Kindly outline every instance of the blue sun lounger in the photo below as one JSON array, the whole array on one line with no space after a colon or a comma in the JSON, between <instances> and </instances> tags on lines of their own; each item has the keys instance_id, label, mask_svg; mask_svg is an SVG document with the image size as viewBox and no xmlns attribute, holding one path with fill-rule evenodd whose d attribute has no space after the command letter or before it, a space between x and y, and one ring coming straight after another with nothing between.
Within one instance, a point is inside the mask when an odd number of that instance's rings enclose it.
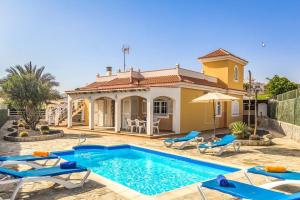
<instances>
[{"instance_id":1,"label":"blue sun lounger","mask_svg":"<svg viewBox=\"0 0 300 200\"><path fill-rule=\"evenodd\" d=\"M223 187L219 185L216 179L215 179L204 182L203 182L198 185L198 189L203 200L207 200L207 199L204 193L203 188L206 188L214 190L231 195L232 196L240 199L257 200L264 200L268 199L277 200L299 200L300 198L300 192L298 193L293 194L289 195L281 192L270 190L270 189L274 188L267 184L264 185L259 187L239 182L238 181L228 180L230 185L226 187Z\"/></svg>"},{"instance_id":2,"label":"blue sun lounger","mask_svg":"<svg viewBox=\"0 0 300 200\"><path fill-rule=\"evenodd\" d=\"M291 171L281 172L275 172L277 173L272 172L268 172L264 170L262 166L255 166L257 167L253 167L246 170L244 170L245 175L251 184L253 184L252 180L251 179L249 173L257 174L262 175L268 177L272 177L277 179L289 181L290 180L299 181L300 183L300 173L298 172ZM269 179L266 180L270 181Z\"/></svg>"},{"instance_id":3,"label":"blue sun lounger","mask_svg":"<svg viewBox=\"0 0 300 200\"><path fill-rule=\"evenodd\" d=\"M42 166L45 166L49 160L56 159L57 159L53 166L57 165L59 163L60 159L59 157L53 154L48 155L50 156L40 157L42 156L24 155L5 156L0 156L0 167L3 166L8 165L19 164L23 164L28 165L34 168L38 168ZM34 162L38 161L42 161L43 159L45 162L45 163L41 165Z\"/></svg>"},{"instance_id":4,"label":"blue sun lounger","mask_svg":"<svg viewBox=\"0 0 300 200\"><path fill-rule=\"evenodd\" d=\"M190 142L196 141L200 133L201 132L195 131L190 131L188 134L182 137L176 138L169 138L165 140L164 141L165 146L170 147L174 144L176 143L180 143L182 142L181 146L177 148L182 149L187 146L190 145ZM202 139L203 141L203 138Z\"/></svg>"},{"instance_id":5,"label":"blue sun lounger","mask_svg":"<svg viewBox=\"0 0 300 200\"><path fill-rule=\"evenodd\" d=\"M17 184L10 199L10 200L14 200L15 199L18 192L24 183L29 182L49 181L52 182L62 185L67 188L69 189L83 186L90 173L90 170L80 166L76 166L75 168L65 169L61 169L59 165L54 167L47 167L22 171L18 171L3 167L0 167L0 174L2 174L6 176L0 180L0 186L15 183ZM79 173L80 172L86 172L86 173L82 180L78 183L72 183L69 179L71 174L75 173ZM61 175L69 175L67 179L66 178L58 177ZM5 179L9 177L13 178L11 179Z\"/></svg>"},{"instance_id":6,"label":"blue sun lounger","mask_svg":"<svg viewBox=\"0 0 300 200\"><path fill-rule=\"evenodd\" d=\"M198 147L200 153L206 153L204 152L208 149L219 149L219 151L215 151L215 152L217 155L221 155L226 149L228 146L232 145L237 153L238 150L239 152L240 147L240 143L238 142L236 142L236 137L233 135L229 134L227 135L226 135L218 141L214 142L213 141L210 145L209 143L200 144Z\"/></svg>"}]
</instances>

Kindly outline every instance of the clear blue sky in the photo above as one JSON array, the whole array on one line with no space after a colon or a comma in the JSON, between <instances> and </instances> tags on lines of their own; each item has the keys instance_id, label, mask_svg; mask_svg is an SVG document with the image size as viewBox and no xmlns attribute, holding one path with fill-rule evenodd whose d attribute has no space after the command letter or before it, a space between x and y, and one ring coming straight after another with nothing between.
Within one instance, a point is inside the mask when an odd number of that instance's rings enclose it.
<instances>
[{"instance_id":1,"label":"clear blue sky","mask_svg":"<svg viewBox=\"0 0 300 200\"><path fill-rule=\"evenodd\" d=\"M62 91L75 88L94 81L96 73L104 74L106 65L112 65L114 71L122 67L122 59L121 48L122 44L130 44L132 50L128 58L128 65L141 68L142 70L157 69L165 67L174 67L176 63L180 63L182 67L200 71L200 65L196 58L218 48L224 48L249 61L246 70L252 70L255 78L261 81L275 74L284 75L296 82L300 82L299 76L300 72L300 1L284 0L208 0L204 1L196 0L117 0L90 1L82 0L71 1L63 0L18 0L0 0L0 77L4 76L7 67L17 64L24 64L31 60L34 64L46 66L46 70L54 74L61 85L59 89ZM266 43L266 48L261 47L262 40Z\"/></svg>"}]
</instances>

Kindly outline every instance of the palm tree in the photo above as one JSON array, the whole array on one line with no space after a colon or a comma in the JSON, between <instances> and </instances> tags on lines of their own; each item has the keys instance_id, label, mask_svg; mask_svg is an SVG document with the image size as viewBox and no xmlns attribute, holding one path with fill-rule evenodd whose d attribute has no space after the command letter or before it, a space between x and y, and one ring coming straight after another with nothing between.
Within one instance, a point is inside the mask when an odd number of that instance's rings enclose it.
<instances>
[{"instance_id":1,"label":"palm tree","mask_svg":"<svg viewBox=\"0 0 300 200\"><path fill-rule=\"evenodd\" d=\"M4 78L2 86L5 96L10 104L15 108L23 111L22 116L25 121L30 127L31 129L35 129L37 124L41 118L40 111L45 104L50 100L57 98L59 96L58 91L53 89L59 85L59 83L55 81L55 77L49 73L44 73L45 66L39 68L35 65L30 62L22 66L18 65L9 68L5 71L9 74Z\"/></svg>"}]
</instances>

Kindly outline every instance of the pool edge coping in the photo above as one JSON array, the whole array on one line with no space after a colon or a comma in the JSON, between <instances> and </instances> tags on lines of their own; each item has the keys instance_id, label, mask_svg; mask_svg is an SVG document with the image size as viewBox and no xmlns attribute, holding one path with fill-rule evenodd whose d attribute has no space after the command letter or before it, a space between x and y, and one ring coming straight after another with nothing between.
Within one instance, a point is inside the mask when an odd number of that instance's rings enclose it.
<instances>
[{"instance_id":1,"label":"pool edge coping","mask_svg":"<svg viewBox=\"0 0 300 200\"><path fill-rule=\"evenodd\" d=\"M93 172L91 172L92 178L90 178L104 185L111 190L119 195L129 199L131 200L146 199L156 199L163 198L166 196L174 196L174 193L186 191L191 191L194 186L197 190L197 186L200 182L195 183L191 184L171 190L154 195L146 195L112 180L100 175ZM160 153L174 155L172 156L186 157L186 158L202 162L206 162L210 164L217 165L225 166L226 167L239 169L240 170L234 172L230 172L226 175L229 175L237 173L244 169L247 169L247 167L239 165L223 163L219 161L216 161L212 162L212 161L205 158L200 158L193 156L187 155L183 155L171 152L165 152L165 151L153 148L146 147L146 148L140 145L129 143L120 143L122 144L110 145L93 145L91 144L90 146L113 147L122 146L131 146L158 152ZM73 146L72 150L58 151L61 152L67 152L76 151Z\"/></svg>"}]
</instances>

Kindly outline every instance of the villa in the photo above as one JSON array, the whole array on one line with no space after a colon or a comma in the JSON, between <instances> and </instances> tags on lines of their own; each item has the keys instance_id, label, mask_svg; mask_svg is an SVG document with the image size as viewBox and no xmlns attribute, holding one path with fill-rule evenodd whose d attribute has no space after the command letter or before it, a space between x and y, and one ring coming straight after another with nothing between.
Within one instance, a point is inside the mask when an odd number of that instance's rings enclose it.
<instances>
[{"instance_id":1,"label":"villa","mask_svg":"<svg viewBox=\"0 0 300 200\"><path fill-rule=\"evenodd\" d=\"M136 71L131 68L129 71L122 72L120 71L116 74L112 74L112 67L107 67L107 74L104 76L97 75L96 81L88 85L66 92L68 96L67 115L66 114L68 128L73 126L74 117L85 126L92 130L97 127L108 128L113 128L117 132L130 129L132 125L130 121L136 119L140 121L133 121L138 127L139 132L151 136L162 131L178 133L183 133L193 130L208 130L213 128L212 115L213 117L213 107L207 103L190 103L193 99L208 92L218 92L231 95L238 98L238 101L228 102L217 102L215 110L217 119L215 127L220 128L228 127L231 122L242 120L243 114L243 97L245 93L243 89L244 75L244 68L247 63L247 61L223 49L219 49L198 58L198 60L202 65L202 73L182 68L177 64L175 68L164 69L149 71Z\"/></svg>"}]
</instances>

